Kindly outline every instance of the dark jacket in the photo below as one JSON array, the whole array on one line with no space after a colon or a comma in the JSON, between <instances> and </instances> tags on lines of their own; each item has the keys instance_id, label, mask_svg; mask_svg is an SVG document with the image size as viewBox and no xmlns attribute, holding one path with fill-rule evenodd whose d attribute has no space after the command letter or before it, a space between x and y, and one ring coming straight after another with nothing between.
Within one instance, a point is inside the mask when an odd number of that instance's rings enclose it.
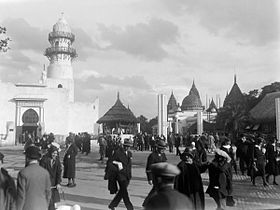
<instances>
[{"instance_id":1,"label":"dark jacket","mask_svg":"<svg viewBox=\"0 0 280 210\"><path fill-rule=\"evenodd\" d=\"M151 170L151 165L155 163L164 162L168 161L167 160L165 153L152 152L148 157L146 165L146 169L147 179L152 181L153 177Z\"/></svg>"},{"instance_id":2,"label":"dark jacket","mask_svg":"<svg viewBox=\"0 0 280 210\"><path fill-rule=\"evenodd\" d=\"M63 178L75 178L76 166L75 168L76 162L76 156L78 152L77 146L73 143L66 149L65 154L63 160L64 170L63 174Z\"/></svg>"},{"instance_id":3,"label":"dark jacket","mask_svg":"<svg viewBox=\"0 0 280 210\"><path fill-rule=\"evenodd\" d=\"M194 205L194 209L201 210L205 209L205 199L203 186L202 179L200 173L201 173L199 168L196 163L190 164L185 163L185 161L182 161L177 165L181 172L178 176L175 177L175 181L174 188L180 192L184 194L191 200ZM207 167L207 165L204 166Z\"/></svg>"},{"instance_id":4,"label":"dark jacket","mask_svg":"<svg viewBox=\"0 0 280 210\"><path fill-rule=\"evenodd\" d=\"M4 210L16 210L16 187L15 183L13 179L4 168L1 168L0 175L0 208Z\"/></svg>"},{"instance_id":5,"label":"dark jacket","mask_svg":"<svg viewBox=\"0 0 280 210\"><path fill-rule=\"evenodd\" d=\"M161 187L155 195L149 198L145 207L145 210L192 210L194 209L192 203L189 199L188 197L181 193L176 190L172 189L171 185L166 187L162 188Z\"/></svg>"},{"instance_id":6,"label":"dark jacket","mask_svg":"<svg viewBox=\"0 0 280 210\"><path fill-rule=\"evenodd\" d=\"M132 166L131 159L132 161L132 155L131 151L127 151L127 155L125 152L123 148L121 147L115 151L112 157L112 162L115 161L121 162L122 164L123 169L119 170L118 171L118 178L121 180L130 180L132 176L131 170Z\"/></svg>"}]
</instances>

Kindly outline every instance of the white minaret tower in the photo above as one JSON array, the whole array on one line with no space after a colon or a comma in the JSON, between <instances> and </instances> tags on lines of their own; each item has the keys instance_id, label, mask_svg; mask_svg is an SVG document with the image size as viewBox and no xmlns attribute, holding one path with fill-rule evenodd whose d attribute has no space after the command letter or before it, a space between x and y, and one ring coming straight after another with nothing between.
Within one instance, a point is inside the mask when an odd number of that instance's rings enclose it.
<instances>
[{"instance_id":1,"label":"white minaret tower","mask_svg":"<svg viewBox=\"0 0 280 210\"><path fill-rule=\"evenodd\" d=\"M61 17L58 21L53 27L53 31L49 33L48 39L52 47L47 48L45 52L45 56L49 59L50 63L47 68L47 72L46 85L52 88L64 88L69 90L69 101L74 101L74 85L73 74L72 61L77 55L76 50L72 47L75 37L70 28L68 24L64 18L62 13Z\"/></svg>"}]
</instances>

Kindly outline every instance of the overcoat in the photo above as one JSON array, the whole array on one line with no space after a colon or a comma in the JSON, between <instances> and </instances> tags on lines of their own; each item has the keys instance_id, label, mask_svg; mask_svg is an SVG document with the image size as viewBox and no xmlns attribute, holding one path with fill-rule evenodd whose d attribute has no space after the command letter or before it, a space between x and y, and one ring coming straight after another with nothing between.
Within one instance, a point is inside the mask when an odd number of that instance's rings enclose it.
<instances>
[{"instance_id":1,"label":"overcoat","mask_svg":"<svg viewBox=\"0 0 280 210\"><path fill-rule=\"evenodd\" d=\"M66 149L65 154L63 160L64 170L63 174L63 178L75 178L76 166L75 168L76 162L76 156L78 152L77 146L73 143Z\"/></svg>"},{"instance_id":2,"label":"overcoat","mask_svg":"<svg viewBox=\"0 0 280 210\"><path fill-rule=\"evenodd\" d=\"M0 208L3 210L16 210L16 188L15 183L13 179L4 168L1 168L0 175Z\"/></svg>"},{"instance_id":3,"label":"overcoat","mask_svg":"<svg viewBox=\"0 0 280 210\"><path fill-rule=\"evenodd\" d=\"M205 199L203 186L202 179L200 173L201 173L199 168L195 163L191 164L188 164L184 162L186 161L182 161L177 165L181 172L178 176L175 177L175 181L174 188L180 192L184 194L191 200L194 205L194 209L201 210L205 209Z\"/></svg>"},{"instance_id":4,"label":"overcoat","mask_svg":"<svg viewBox=\"0 0 280 210\"><path fill-rule=\"evenodd\" d=\"M150 197L147 201L146 205L145 206L145 210L192 210L194 209L192 203L189 199L188 197L169 186L167 186L159 189L155 195Z\"/></svg>"},{"instance_id":5,"label":"overcoat","mask_svg":"<svg viewBox=\"0 0 280 210\"><path fill-rule=\"evenodd\" d=\"M51 196L51 187L50 176L47 170L40 166L36 162L28 165L18 173L17 184L17 206L18 210L48 210L49 203Z\"/></svg>"},{"instance_id":6,"label":"overcoat","mask_svg":"<svg viewBox=\"0 0 280 210\"><path fill-rule=\"evenodd\" d=\"M274 147L270 142L268 145L267 143L266 151L265 155L268 162L267 163L265 169L267 174L271 175L275 175L275 176L279 175L279 168L278 164L276 160L277 155L277 151L275 151Z\"/></svg>"}]
</instances>

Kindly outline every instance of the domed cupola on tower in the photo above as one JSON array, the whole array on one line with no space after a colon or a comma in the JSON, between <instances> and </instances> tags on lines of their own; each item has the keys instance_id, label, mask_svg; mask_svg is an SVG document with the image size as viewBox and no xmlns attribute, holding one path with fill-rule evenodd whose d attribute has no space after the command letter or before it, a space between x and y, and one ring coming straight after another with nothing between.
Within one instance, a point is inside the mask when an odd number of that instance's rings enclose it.
<instances>
[{"instance_id":1,"label":"domed cupola on tower","mask_svg":"<svg viewBox=\"0 0 280 210\"><path fill-rule=\"evenodd\" d=\"M193 81L193 82L192 86L189 92L189 95L184 98L182 102L181 109L183 111L199 110L203 110L203 108L199 93Z\"/></svg>"},{"instance_id":2,"label":"domed cupola on tower","mask_svg":"<svg viewBox=\"0 0 280 210\"><path fill-rule=\"evenodd\" d=\"M62 16L58 21L58 22L53 25L53 30L49 34L48 39L51 45L51 46L47 48L45 52L45 56L49 59L50 62L47 68L46 76L46 80L47 86L54 88L65 88L70 91L69 98L72 102L74 99L74 89L73 72L72 63L73 59L77 56L76 50L72 46L75 39L74 35L71 31L70 27L65 19L62 14Z\"/></svg>"}]
</instances>

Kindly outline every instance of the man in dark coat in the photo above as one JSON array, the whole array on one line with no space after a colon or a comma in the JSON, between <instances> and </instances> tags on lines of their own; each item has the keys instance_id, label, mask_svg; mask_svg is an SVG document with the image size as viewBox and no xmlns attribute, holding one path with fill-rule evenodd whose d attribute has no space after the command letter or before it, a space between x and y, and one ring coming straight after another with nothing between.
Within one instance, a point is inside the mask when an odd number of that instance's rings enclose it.
<instances>
[{"instance_id":1,"label":"man in dark coat","mask_svg":"<svg viewBox=\"0 0 280 210\"><path fill-rule=\"evenodd\" d=\"M151 170L151 165L155 163L164 162L168 161L164 152L166 145L164 141L162 140L157 140L156 145L156 150L151 153L148 157L146 165L146 172L147 178L149 185L153 185L153 186L147 197L145 199L142 205L143 206L145 206L147 201L149 197L156 193L156 187L154 184L155 180Z\"/></svg>"},{"instance_id":2,"label":"man in dark coat","mask_svg":"<svg viewBox=\"0 0 280 210\"><path fill-rule=\"evenodd\" d=\"M75 187L76 185L75 181L76 163L76 156L78 152L77 146L75 144L73 138L69 138L66 142L66 147L65 154L63 160L64 170L63 174L63 178L68 178L68 182L67 186L70 187Z\"/></svg>"},{"instance_id":3,"label":"man in dark coat","mask_svg":"<svg viewBox=\"0 0 280 210\"><path fill-rule=\"evenodd\" d=\"M123 200L125 205L128 210L132 210L134 209L129 197L127 189L130 180L132 176L131 168L132 164L131 161L132 157L132 153L129 149L132 145L132 141L128 140L130 139L125 139L123 145L123 147L119 147L114 153L112 159L112 163L116 165L118 168L117 176L116 178L120 188L116 195L109 205L108 208L114 210L118 205L122 198Z\"/></svg>"},{"instance_id":4,"label":"man in dark coat","mask_svg":"<svg viewBox=\"0 0 280 210\"><path fill-rule=\"evenodd\" d=\"M177 166L170 164L166 162L159 162L161 163L156 163L151 166L152 172L155 178L155 182L157 193L149 198L145 206L145 210L193 210L194 208L192 203L187 196L179 192L173 188L174 178L177 175L179 175L180 171Z\"/></svg>"},{"instance_id":5,"label":"man in dark coat","mask_svg":"<svg viewBox=\"0 0 280 210\"><path fill-rule=\"evenodd\" d=\"M205 206L205 201L204 190L201 175L200 176L201 173L206 171L207 169L207 164L205 164L200 166L199 167L197 163L193 162L193 157L194 157L190 149L187 147L185 151L180 155L181 160L182 160L177 166L181 172L180 174L175 177L175 181L174 188L175 189L184 194L191 200L194 206L194 209L199 210L204 210Z\"/></svg>"},{"instance_id":6,"label":"man in dark coat","mask_svg":"<svg viewBox=\"0 0 280 210\"><path fill-rule=\"evenodd\" d=\"M237 146L236 156L239 160L239 164L240 170L243 176L245 174L246 168L248 171L249 165L249 161L247 157L248 149L249 142L247 141L246 136L242 134L241 137L242 138L238 141Z\"/></svg>"}]
</instances>

